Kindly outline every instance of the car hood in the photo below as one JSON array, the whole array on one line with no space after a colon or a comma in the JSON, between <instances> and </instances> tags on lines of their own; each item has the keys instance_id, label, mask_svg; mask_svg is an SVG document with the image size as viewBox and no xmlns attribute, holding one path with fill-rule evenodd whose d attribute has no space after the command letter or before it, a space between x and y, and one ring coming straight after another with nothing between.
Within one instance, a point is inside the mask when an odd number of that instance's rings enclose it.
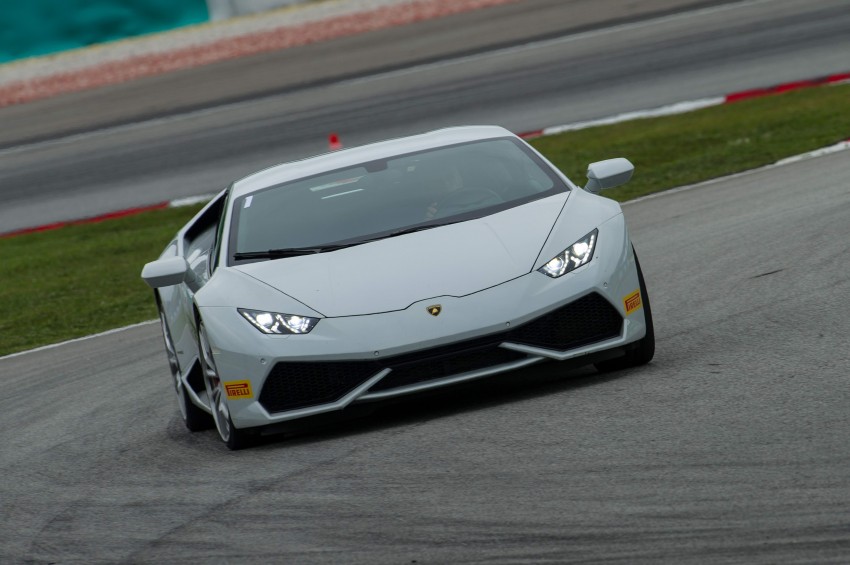
<instances>
[{"instance_id":1,"label":"car hood","mask_svg":"<svg viewBox=\"0 0 850 565\"><path fill-rule=\"evenodd\" d=\"M568 196L563 193L478 219L380 240L332 252L239 265L234 268L294 298L327 317L363 315L404 309L418 301L441 296L464 296L499 284L530 272Z\"/></svg>"}]
</instances>

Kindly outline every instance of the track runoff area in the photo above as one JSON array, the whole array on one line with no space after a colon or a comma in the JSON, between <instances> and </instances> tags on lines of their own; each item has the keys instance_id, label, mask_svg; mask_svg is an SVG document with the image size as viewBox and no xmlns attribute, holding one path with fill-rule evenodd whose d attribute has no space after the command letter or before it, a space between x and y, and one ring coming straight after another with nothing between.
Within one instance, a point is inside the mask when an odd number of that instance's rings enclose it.
<instances>
[{"instance_id":1,"label":"track runoff area","mask_svg":"<svg viewBox=\"0 0 850 565\"><path fill-rule=\"evenodd\" d=\"M531 139L553 135L565 132L618 123L632 120L652 118L687 113L714 106L729 104L748 99L778 94L795 90L846 83L850 82L850 72L846 72L812 79L798 81L731 93L727 95L680 102L651 109L629 112L592 120L552 126L537 130L519 133L520 138ZM26 234L48 231L72 225L102 222L160 209L188 206L205 202L212 198L214 194L205 194L192 197L160 202L145 206L113 211L105 214L73 220L46 224L0 234L0 238L8 238ZM850 149L850 138L834 145L783 159L769 166L779 165L821 155ZM336 133L328 133L328 150L333 151L343 148L343 142Z\"/></svg>"}]
</instances>

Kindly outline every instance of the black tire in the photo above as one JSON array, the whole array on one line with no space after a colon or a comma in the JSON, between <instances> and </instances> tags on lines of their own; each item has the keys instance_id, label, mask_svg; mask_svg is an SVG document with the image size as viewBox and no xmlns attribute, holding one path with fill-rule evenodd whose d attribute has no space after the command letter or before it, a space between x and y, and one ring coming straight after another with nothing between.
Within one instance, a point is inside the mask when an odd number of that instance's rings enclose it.
<instances>
[{"instance_id":1,"label":"black tire","mask_svg":"<svg viewBox=\"0 0 850 565\"><path fill-rule=\"evenodd\" d=\"M637 342L636 346L621 357L596 363L595 366L599 372L608 372L641 366L649 363L654 358L655 346L654 328L649 296L647 292L645 282L638 258L633 248L634 257L636 265L641 295L641 300L647 327L645 336Z\"/></svg>"},{"instance_id":2,"label":"black tire","mask_svg":"<svg viewBox=\"0 0 850 565\"><path fill-rule=\"evenodd\" d=\"M185 390L185 385L181 377L182 373L176 353L176 349L168 327L159 297L157 296L157 305L167 357L177 398L178 407L185 425L190 431L195 432L210 429L214 424L211 416L192 402Z\"/></svg>"},{"instance_id":3,"label":"black tire","mask_svg":"<svg viewBox=\"0 0 850 565\"><path fill-rule=\"evenodd\" d=\"M198 320L198 334L199 354L207 396L214 424L220 438L230 450L242 449L251 445L254 436L246 431L234 427L225 398L224 387L218 373L204 326L203 321Z\"/></svg>"}]
</instances>

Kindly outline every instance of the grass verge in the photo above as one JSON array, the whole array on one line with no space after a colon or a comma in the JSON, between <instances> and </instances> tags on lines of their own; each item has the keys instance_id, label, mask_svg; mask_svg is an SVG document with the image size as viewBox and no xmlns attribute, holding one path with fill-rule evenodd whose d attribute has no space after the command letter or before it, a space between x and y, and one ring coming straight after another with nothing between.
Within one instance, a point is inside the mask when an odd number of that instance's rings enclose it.
<instances>
[{"instance_id":1,"label":"grass verge","mask_svg":"<svg viewBox=\"0 0 850 565\"><path fill-rule=\"evenodd\" d=\"M604 194L620 201L761 166L782 158L826 146L850 137L850 84L797 91L720 106L676 116L635 121L577 131L536 139L532 143L577 183L583 181L587 163L624 155L636 165L636 174L629 184ZM155 211L101 223L68 226L58 230L24 235L0 240L0 356L151 319L156 316L151 292L138 276L144 263L156 258L175 232L199 210L200 206Z\"/></svg>"},{"instance_id":2,"label":"grass verge","mask_svg":"<svg viewBox=\"0 0 850 565\"><path fill-rule=\"evenodd\" d=\"M176 232L200 207L200 206L160 210L100 223L74 225L51 231L29 234L0 240L0 356L155 318L156 314L151 291L139 278L141 266L159 255Z\"/></svg>"}]
</instances>

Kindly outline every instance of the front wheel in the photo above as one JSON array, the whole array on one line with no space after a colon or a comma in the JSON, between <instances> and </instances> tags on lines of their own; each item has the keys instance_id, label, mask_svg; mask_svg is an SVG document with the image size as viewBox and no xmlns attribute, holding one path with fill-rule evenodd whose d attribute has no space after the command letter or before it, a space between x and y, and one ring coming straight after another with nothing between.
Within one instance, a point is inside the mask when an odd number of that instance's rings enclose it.
<instances>
[{"instance_id":1,"label":"front wheel","mask_svg":"<svg viewBox=\"0 0 850 565\"><path fill-rule=\"evenodd\" d=\"M641 268L636 254L633 250L636 265L642 304L646 325L646 335L638 341L636 347L630 350L622 357L596 363L595 367L601 372L614 371L648 364L654 356L655 344L654 329L650 302Z\"/></svg>"},{"instance_id":2,"label":"front wheel","mask_svg":"<svg viewBox=\"0 0 850 565\"><path fill-rule=\"evenodd\" d=\"M185 388L185 384L182 379L182 373L173 340L161 305L157 299L158 312L168 361L175 389L179 409L184 423L189 430L194 432L209 429L213 423L208 414L192 402Z\"/></svg>"},{"instance_id":3,"label":"front wheel","mask_svg":"<svg viewBox=\"0 0 850 565\"><path fill-rule=\"evenodd\" d=\"M198 330L200 358L209 405L216 428L221 439L229 449L234 450L242 449L250 444L251 437L246 431L235 428L231 419L226 401L225 390L218 373L210 344L203 322L199 321Z\"/></svg>"}]
</instances>

